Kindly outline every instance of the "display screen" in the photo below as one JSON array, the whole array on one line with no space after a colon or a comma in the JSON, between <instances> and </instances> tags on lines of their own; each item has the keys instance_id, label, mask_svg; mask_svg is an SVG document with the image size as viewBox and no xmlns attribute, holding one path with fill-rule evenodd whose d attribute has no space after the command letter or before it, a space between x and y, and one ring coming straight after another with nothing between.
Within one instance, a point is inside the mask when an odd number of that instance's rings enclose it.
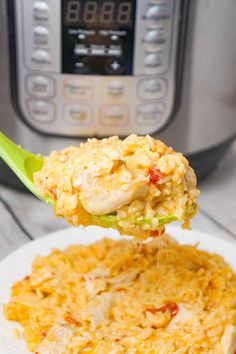
<instances>
[{"instance_id":1,"label":"display screen","mask_svg":"<svg viewBox=\"0 0 236 354\"><path fill-rule=\"evenodd\" d=\"M92 0L88 1L82 0L66 0L64 8L64 23L67 25L82 25L95 26L98 28L105 27L113 25L113 26L121 28L123 27L127 28L132 26L133 12L133 1L122 1L112 0L98 1Z\"/></svg>"},{"instance_id":2,"label":"display screen","mask_svg":"<svg viewBox=\"0 0 236 354\"><path fill-rule=\"evenodd\" d=\"M132 75L133 71L133 57L135 32L136 0L62 0L62 11L61 15L62 23L62 72L67 73L90 75Z\"/></svg>"}]
</instances>

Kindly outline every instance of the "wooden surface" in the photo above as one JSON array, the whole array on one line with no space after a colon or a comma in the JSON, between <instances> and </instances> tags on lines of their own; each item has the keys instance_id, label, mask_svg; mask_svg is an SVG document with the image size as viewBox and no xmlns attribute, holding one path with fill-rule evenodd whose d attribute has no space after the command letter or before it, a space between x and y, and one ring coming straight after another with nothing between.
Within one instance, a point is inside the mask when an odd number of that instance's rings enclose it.
<instances>
[{"instance_id":1,"label":"wooden surface","mask_svg":"<svg viewBox=\"0 0 236 354\"><path fill-rule=\"evenodd\" d=\"M18 247L36 238L68 226L64 220L55 217L50 207L37 200L33 196L12 190L0 185L0 219L1 223L0 230L0 258L4 257ZM198 214L192 222L192 227L213 234L217 237L236 240L236 141L225 157L211 175L200 184L201 195L199 199L200 209Z\"/></svg>"}]
</instances>

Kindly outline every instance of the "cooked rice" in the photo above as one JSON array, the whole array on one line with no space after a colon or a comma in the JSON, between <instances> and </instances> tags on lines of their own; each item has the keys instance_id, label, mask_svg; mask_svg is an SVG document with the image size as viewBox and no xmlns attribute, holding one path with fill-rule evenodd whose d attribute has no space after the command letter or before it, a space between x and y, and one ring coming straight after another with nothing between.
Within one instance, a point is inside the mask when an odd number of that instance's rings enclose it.
<instances>
[{"instance_id":1,"label":"cooked rice","mask_svg":"<svg viewBox=\"0 0 236 354\"><path fill-rule=\"evenodd\" d=\"M149 236L153 230L157 230L159 226L158 221L161 216L173 216L187 227L190 218L194 216L197 210L196 198L200 194L196 187L196 176L185 157L163 143L148 136L143 137L132 135L122 141L116 136L104 140L91 139L77 147L69 147L61 151L53 151L45 160L42 170L35 174L34 178L36 186L43 196L52 198L55 202L55 213L66 218L72 225L96 225L116 227L122 233L139 235L144 238ZM112 214L117 224L109 224L109 220L91 217Z\"/></svg>"},{"instance_id":2,"label":"cooked rice","mask_svg":"<svg viewBox=\"0 0 236 354\"><path fill-rule=\"evenodd\" d=\"M24 327L24 337L30 350L39 354L72 354L85 353L108 354L144 354L200 353L217 354L235 354L236 347L236 276L220 256L209 254L191 246L181 246L163 236L140 245L129 240L114 241L105 239L91 245L85 246L78 245L69 247L65 251L55 250L48 256L35 258L32 273L27 277L13 286L11 300L5 307L6 319L18 321Z\"/></svg>"}]
</instances>

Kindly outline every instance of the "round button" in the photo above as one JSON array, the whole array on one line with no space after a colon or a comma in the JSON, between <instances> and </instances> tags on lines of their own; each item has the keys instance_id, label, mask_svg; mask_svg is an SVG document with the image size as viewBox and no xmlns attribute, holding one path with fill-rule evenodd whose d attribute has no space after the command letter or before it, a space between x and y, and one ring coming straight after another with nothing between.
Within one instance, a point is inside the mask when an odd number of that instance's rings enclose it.
<instances>
[{"instance_id":1,"label":"round button","mask_svg":"<svg viewBox=\"0 0 236 354\"><path fill-rule=\"evenodd\" d=\"M113 41L117 41L119 39L118 35L113 34L112 36L111 34L111 40Z\"/></svg>"},{"instance_id":2,"label":"round button","mask_svg":"<svg viewBox=\"0 0 236 354\"><path fill-rule=\"evenodd\" d=\"M29 109L30 118L32 117L33 119L38 121L41 122L49 122L53 120L54 120L54 107L52 103L46 101L40 100L29 100L28 103L28 111Z\"/></svg>"},{"instance_id":3,"label":"round button","mask_svg":"<svg viewBox=\"0 0 236 354\"><path fill-rule=\"evenodd\" d=\"M84 33L81 33L78 35L78 39L83 40L86 38L86 37Z\"/></svg>"},{"instance_id":4,"label":"round button","mask_svg":"<svg viewBox=\"0 0 236 354\"><path fill-rule=\"evenodd\" d=\"M150 53L152 54L147 54L144 60L144 65L146 70L151 69L151 72L153 68L155 73L155 69L159 68L161 66L162 62L160 54L156 53Z\"/></svg>"},{"instance_id":5,"label":"round button","mask_svg":"<svg viewBox=\"0 0 236 354\"><path fill-rule=\"evenodd\" d=\"M148 92L152 93L155 92L160 91L161 86L160 82L162 81L159 80L153 79L151 80L147 80L144 84L145 91Z\"/></svg>"},{"instance_id":6,"label":"round button","mask_svg":"<svg viewBox=\"0 0 236 354\"><path fill-rule=\"evenodd\" d=\"M51 62L51 57L49 53L47 51L43 50L36 50L32 55L32 62L39 64L50 64Z\"/></svg>"},{"instance_id":7,"label":"round button","mask_svg":"<svg viewBox=\"0 0 236 354\"><path fill-rule=\"evenodd\" d=\"M139 91L138 89L140 99L159 99L163 97L164 97L166 90L166 81L158 78L159 79L145 79L140 82L139 87Z\"/></svg>"},{"instance_id":8,"label":"round button","mask_svg":"<svg viewBox=\"0 0 236 354\"><path fill-rule=\"evenodd\" d=\"M49 31L46 27L42 26L36 26L33 31L34 45L37 46L48 46L49 44Z\"/></svg>"},{"instance_id":9,"label":"round button","mask_svg":"<svg viewBox=\"0 0 236 354\"><path fill-rule=\"evenodd\" d=\"M161 47L166 41L163 31L164 30L158 29L160 30L151 30L148 32L147 33L144 38L144 46L146 50L151 51L160 50Z\"/></svg>"},{"instance_id":10,"label":"round button","mask_svg":"<svg viewBox=\"0 0 236 354\"><path fill-rule=\"evenodd\" d=\"M150 104L142 105L138 107L137 118L139 123L142 124L154 124L161 120L162 117L164 112L165 107L164 106L162 103L157 103L159 104Z\"/></svg>"},{"instance_id":11,"label":"round button","mask_svg":"<svg viewBox=\"0 0 236 354\"><path fill-rule=\"evenodd\" d=\"M49 17L49 7L45 2L41 1L36 1L33 6L33 17L35 21L48 21Z\"/></svg>"},{"instance_id":12,"label":"round button","mask_svg":"<svg viewBox=\"0 0 236 354\"><path fill-rule=\"evenodd\" d=\"M123 82L118 80L115 80L108 83L107 91L109 95L114 96L123 96L125 87L124 86Z\"/></svg>"},{"instance_id":13,"label":"round button","mask_svg":"<svg viewBox=\"0 0 236 354\"><path fill-rule=\"evenodd\" d=\"M46 76L36 75L38 76L30 75L27 78L26 85L28 94L31 95L41 97L50 97L54 95L55 91L54 83L52 78Z\"/></svg>"},{"instance_id":14,"label":"round button","mask_svg":"<svg viewBox=\"0 0 236 354\"><path fill-rule=\"evenodd\" d=\"M169 18L169 13L168 15L166 7L164 4L160 4L160 5L151 6L148 10L146 14L146 19L148 23L149 26L154 28L159 27L160 24L159 21Z\"/></svg>"},{"instance_id":15,"label":"round button","mask_svg":"<svg viewBox=\"0 0 236 354\"><path fill-rule=\"evenodd\" d=\"M106 72L110 74L117 75L122 74L124 71L124 66L122 62L121 64L121 61L117 59L109 58L106 62L105 66Z\"/></svg>"}]
</instances>

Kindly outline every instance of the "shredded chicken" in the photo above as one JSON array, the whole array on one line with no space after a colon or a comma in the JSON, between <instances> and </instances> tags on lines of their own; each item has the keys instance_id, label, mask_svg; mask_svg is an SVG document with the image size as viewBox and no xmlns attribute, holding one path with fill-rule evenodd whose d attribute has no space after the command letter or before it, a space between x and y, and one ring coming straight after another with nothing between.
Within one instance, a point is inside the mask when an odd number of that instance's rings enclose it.
<instances>
[{"instance_id":1,"label":"shredded chicken","mask_svg":"<svg viewBox=\"0 0 236 354\"><path fill-rule=\"evenodd\" d=\"M98 278L104 278L109 277L110 273L110 269L106 268L99 267L95 268L87 274L89 277Z\"/></svg>"},{"instance_id":2,"label":"shredded chicken","mask_svg":"<svg viewBox=\"0 0 236 354\"><path fill-rule=\"evenodd\" d=\"M226 327L223 335L221 341L223 352L225 354L235 354L236 350L236 328L235 326L231 324Z\"/></svg>"},{"instance_id":3,"label":"shredded chicken","mask_svg":"<svg viewBox=\"0 0 236 354\"><path fill-rule=\"evenodd\" d=\"M195 311L191 311L188 309L187 308L185 304L181 303L178 305L179 310L176 316L173 317L168 327L170 329L175 329L179 327L182 323L192 319L195 315Z\"/></svg>"},{"instance_id":4,"label":"shredded chicken","mask_svg":"<svg viewBox=\"0 0 236 354\"><path fill-rule=\"evenodd\" d=\"M41 343L36 350L36 353L41 354L64 354L70 339L73 333L73 328L63 323L59 323L54 326L50 330L47 335Z\"/></svg>"},{"instance_id":5,"label":"shredded chicken","mask_svg":"<svg viewBox=\"0 0 236 354\"><path fill-rule=\"evenodd\" d=\"M136 268L136 269L129 270L131 271L121 273L119 276L108 279L108 283L115 288L124 287L126 287L130 285L138 276L141 272L142 270Z\"/></svg>"},{"instance_id":6,"label":"shredded chicken","mask_svg":"<svg viewBox=\"0 0 236 354\"><path fill-rule=\"evenodd\" d=\"M107 292L96 296L96 298L92 301L91 302L90 306L90 310L92 326L95 327L97 326L104 321L107 317L107 315L112 304L112 294L111 292Z\"/></svg>"},{"instance_id":7,"label":"shredded chicken","mask_svg":"<svg viewBox=\"0 0 236 354\"><path fill-rule=\"evenodd\" d=\"M94 279L88 276L84 276L86 285L86 288L90 296L93 297L100 293L100 292L105 291L105 290L107 286L107 282L103 279L99 278L100 279Z\"/></svg>"}]
</instances>

